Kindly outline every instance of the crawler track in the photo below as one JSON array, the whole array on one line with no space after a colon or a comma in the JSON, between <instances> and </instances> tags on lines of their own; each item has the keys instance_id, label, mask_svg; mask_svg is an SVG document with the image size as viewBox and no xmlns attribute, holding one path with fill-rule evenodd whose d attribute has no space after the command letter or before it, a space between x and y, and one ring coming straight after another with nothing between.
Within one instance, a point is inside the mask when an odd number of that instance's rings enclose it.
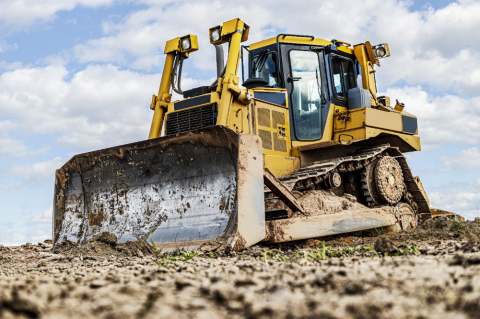
<instances>
[{"instance_id":1,"label":"crawler track","mask_svg":"<svg viewBox=\"0 0 480 319\"><path fill-rule=\"evenodd\" d=\"M397 147L392 147L388 144L384 144L373 148L368 148L359 150L349 156L331 159L331 160L316 162L299 170L298 174L294 174L279 179L292 191L296 190L303 191L313 189L331 175L336 172L342 173L349 172L355 172L360 170L364 170L373 162L385 156L390 156L396 159L399 163L402 170L405 186L404 198L414 209L417 214L427 214L429 218L431 214L427 199L423 195L415 180L415 179L404 157ZM370 207L375 206L372 200L368 201L369 194L365 192L365 188L362 186L365 195ZM267 193L270 190L266 189Z\"/></svg>"}]
</instances>

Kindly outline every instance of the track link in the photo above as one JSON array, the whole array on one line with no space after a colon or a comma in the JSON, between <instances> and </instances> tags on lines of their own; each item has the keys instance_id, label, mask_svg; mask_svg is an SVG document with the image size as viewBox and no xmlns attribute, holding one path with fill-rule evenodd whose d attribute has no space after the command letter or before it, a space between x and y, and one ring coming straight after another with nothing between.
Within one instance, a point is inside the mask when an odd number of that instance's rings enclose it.
<instances>
[{"instance_id":1,"label":"track link","mask_svg":"<svg viewBox=\"0 0 480 319\"><path fill-rule=\"evenodd\" d=\"M404 197L414 209L417 214L428 214L430 218L431 213L428 202L421 191L404 157L397 147L392 147L388 144L383 144L375 147L358 150L350 156L316 162L299 170L298 173L287 176L280 179L289 190L294 191L301 191L313 189L335 172L341 173L362 170L361 174L362 190L363 194L366 198L368 207L374 207L377 200L374 188L367 185L369 179L367 174L374 171L372 168L379 159L385 156L390 156L396 159L399 163L403 174L405 186ZM266 195L270 194L270 189L265 188Z\"/></svg>"}]
</instances>

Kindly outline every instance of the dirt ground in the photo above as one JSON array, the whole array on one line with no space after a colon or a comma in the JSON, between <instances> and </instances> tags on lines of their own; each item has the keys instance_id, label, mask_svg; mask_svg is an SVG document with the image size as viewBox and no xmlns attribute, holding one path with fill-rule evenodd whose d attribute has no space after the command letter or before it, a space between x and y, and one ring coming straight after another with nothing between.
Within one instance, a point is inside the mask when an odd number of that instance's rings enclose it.
<instances>
[{"instance_id":1,"label":"dirt ground","mask_svg":"<svg viewBox=\"0 0 480 319\"><path fill-rule=\"evenodd\" d=\"M0 247L0 318L278 318L480 318L480 224L472 222L428 221L417 229L394 234L384 234L382 230L358 233L353 236L340 236L271 246L257 245L239 253L193 252L180 251L158 255L151 246L138 242L116 245L108 232L85 247L67 243L52 248L50 243L29 244L18 247Z\"/></svg>"}]
</instances>

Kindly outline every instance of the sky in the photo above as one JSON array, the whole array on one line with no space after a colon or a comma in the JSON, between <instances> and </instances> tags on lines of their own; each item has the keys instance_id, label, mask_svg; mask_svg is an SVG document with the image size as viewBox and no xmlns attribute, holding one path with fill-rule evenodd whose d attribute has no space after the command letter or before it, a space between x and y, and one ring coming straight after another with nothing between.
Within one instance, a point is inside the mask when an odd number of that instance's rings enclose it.
<instances>
[{"instance_id":1,"label":"sky","mask_svg":"<svg viewBox=\"0 0 480 319\"><path fill-rule=\"evenodd\" d=\"M413 173L420 176L433 206L459 213L469 219L479 216L480 194L480 57L480 1L464 0L407 1L393 0L238 1L94 0L0 0L0 245L14 245L51 239L51 222L55 171L75 154L146 139L148 135L153 112L149 109L152 94L157 93L164 61L163 49L166 41L187 34L198 34L200 50L191 54L184 66L181 88L186 89L211 83L216 73L214 48L208 43L208 29L236 17L243 19L250 27L249 44L282 33L307 34L326 39L336 39L352 43L389 43L391 55L376 72L379 92L405 103L405 110L418 116L422 151L407 154Z\"/></svg>"}]
</instances>

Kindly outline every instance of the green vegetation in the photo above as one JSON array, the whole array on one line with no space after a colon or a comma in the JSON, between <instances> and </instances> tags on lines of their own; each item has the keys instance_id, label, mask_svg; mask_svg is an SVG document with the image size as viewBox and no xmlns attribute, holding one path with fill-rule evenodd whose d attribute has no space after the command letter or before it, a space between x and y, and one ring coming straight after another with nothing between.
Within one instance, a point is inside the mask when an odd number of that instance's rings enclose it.
<instances>
[{"instance_id":1,"label":"green vegetation","mask_svg":"<svg viewBox=\"0 0 480 319\"><path fill-rule=\"evenodd\" d=\"M406 245L405 244L406 248L397 252L392 255L395 256L401 256L411 254L420 254L420 252L416 246L410 245Z\"/></svg>"},{"instance_id":2,"label":"green vegetation","mask_svg":"<svg viewBox=\"0 0 480 319\"><path fill-rule=\"evenodd\" d=\"M164 262L161 262L155 261L156 264L163 267L168 267L168 263L167 263L166 259L172 261L181 261L186 262L191 259L199 255L196 253L186 251L182 252L177 246L177 248L173 253L174 256L183 256L184 258L182 259L174 257L163 256L155 244L152 238L152 234L153 228L150 232L150 240L157 254L162 260Z\"/></svg>"},{"instance_id":3,"label":"green vegetation","mask_svg":"<svg viewBox=\"0 0 480 319\"><path fill-rule=\"evenodd\" d=\"M365 253L367 251L375 251L375 249L369 246L367 247L362 247L362 253Z\"/></svg>"},{"instance_id":4,"label":"green vegetation","mask_svg":"<svg viewBox=\"0 0 480 319\"><path fill-rule=\"evenodd\" d=\"M187 252L183 252L182 254L184 258L183 261L186 262L191 259L199 255L197 254L199 253L192 253L194 252L189 253Z\"/></svg>"},{"instance_id":5,"label":"green vegetation","mask_svg":"<svg viewBox=\"0 0 480 319\"><path fill-rule=\"evenodd\" d=\"M156 264L163 267L168 267L168 265L167 263L161 254L154 242L152 238L152 237L153 227L150 232L150 240L156 252L161 259L162 257L163 263L155 261Z\"/></svg>"},{"instance_id":6,"label":"green vegetation","mask_svg":"<svg viewBox=\"0 0 480 319\"><path fill-rule=\"evenodd\" d=\"M449 231L458 231L467 230L466 226L461 222L460 221L452 220L450 224Z\"/></svg>"},{"instance_id":7,"label":"green vegetation","mask_svg":"<svg viewBox=\"0 0 480 319\"><path fill-rule=\"evenodd\" d=\"M322 246L322 250L321 252L319 248L317 248L317 254L313 253L308 253L308 257L315 259L325 260L327 258L326 253L325 241L324 243L323 241Z\"/></svg>"}]
</instances>

